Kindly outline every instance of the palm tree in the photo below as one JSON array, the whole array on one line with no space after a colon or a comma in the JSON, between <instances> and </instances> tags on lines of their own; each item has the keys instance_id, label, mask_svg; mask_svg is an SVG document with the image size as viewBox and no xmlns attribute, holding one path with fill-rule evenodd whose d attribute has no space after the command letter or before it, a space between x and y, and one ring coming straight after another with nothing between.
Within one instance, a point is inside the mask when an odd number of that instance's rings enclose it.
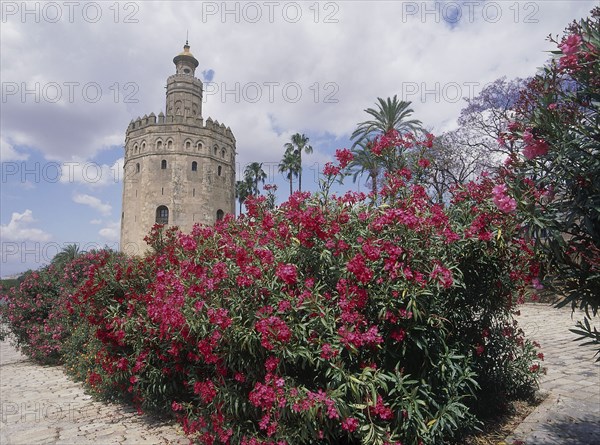
<instances>
[{"instance_id":1,"label":"palm tree","mask_svg":"<svg viewBox=\"0 0 600 445\"><path fill-rule=\"evenodd\" d=\"M262 167L262 163L252 162L246 166L244 173L244 179L247 183L249 187L249 193L255 196L259 195L259 190L258 186L261 181L263 184L267 176Z\"/></svg>"},{"instance_id":2,"label":"palm tree","mask_svg":"<svg viewBox=\"0 0 600 445\"><path fill-rule=\"evenodd\" d=\"M283 173L287 173L286 178L289 182L290 186L290 197L293 192L292 184L294 175L297 178L299 174L300 162L300 157L299 153L295 150L287 148L285 152L283 157L279 165L279 172Z\"/></svg>"},{"instance_id":3,"label":"palm tree","mask_svg":"<svg viewBox=\"0 0 600 445\"><path fill-rule=\"evenodd\" d=\"M370 148L371 141L359 141L357 144L360 148L355 147L352 150L354 157L348 166L348 167L353 173L353 182L356 182L357 178L367 172L371 185L371 190L374 200L377 195L379 174L383 169L382 160L373 154Z\"/></svg>"},{"instance_id":4,"label":"palm tree","mask_svg":"<svg viewBox=\"0 0 600 445\"><path fill-rule=\"evenodd\" d=\"M312 146L308 144L309 138L303 134L297 133L291 136L291 141L285 144L286 151L290 150L298 155L297 163L298 167L299 189L297 190L302 191L301 183L302 173L302 151L306 152L308 154L312 154L313 150Z\"/></svg>"},{"instance_id":5,"label":"palm tree","mask_svg":"<svg viewBox=\"0 0 600 445\"><path fill-rule=\"evenodd\" d=\"M378 97L377 109L370 108L363 110L374 118L360 123L351 135L351 139L355 140L353 147L368 139L372 139L376 136L385 134L394 129L401 133L406 132L412 132L414 133L422 131L421 121L407 118L415 112L410 108L411 102L399 101L396 94L391 100L389 97L385 100Z\"/></svg>"},{"instance_id":6,"label":"palm tree","mask_svg":"<svg viewBox=\"0 0 600 445\"><path fill-rule=\"evenodd\" d=\"M250 186L247 181L237 180L235 187L235 193L239 203L239 213L241 216L242 210L242 204L250 194Z\"/></svg>"},{"instance_id":7,"label":"palm tree","mask_svg":"<svg viewBox=\"0 0 600 445\"><path fill-rule=\"evenodd\" d=\"M51 264L60 269L64 268L65 266L76 258L85 252L80 251L78 244L69 244L63 248L61 252L57 253L52 260Z\"/></svg>"}]
</instances>

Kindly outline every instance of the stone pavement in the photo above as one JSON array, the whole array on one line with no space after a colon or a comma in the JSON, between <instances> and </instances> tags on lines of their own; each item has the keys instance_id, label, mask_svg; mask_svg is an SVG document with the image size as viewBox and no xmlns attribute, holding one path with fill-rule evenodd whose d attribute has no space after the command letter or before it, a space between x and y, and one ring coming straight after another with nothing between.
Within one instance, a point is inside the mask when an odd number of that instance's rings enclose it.
<instances>
[{"instance_id":1,"label":"stone pavement","mask_svg":"<svg viewBox=\"0 0 600 445\"><path fill-rule=\"evenodd\" d=\"M161 423L146 416L138 416L133 409L117 405L97 402L84 393L82 385L71 380L63 373L62 368L36 365L18 352L7 342L0 342L0 445L58 444L72 445L87 444L109 445L166 444L188 444L178 425ZM569 330L575 323L568 308L558 310L546 305L528 304L522 306L519 322L529 337L541 343L548 371L541 384L541 389L549 392L549 396L506 440L506 444L519 443L529 445L600 445L600 365L594 362L594 348L580 346L572 341L575 336Z\"/></svg>"},{"instance_id":2,"label":"stone pavement","mask_svg":"<svg viewBox=\"0 0 600 445\"><path fill-rule=\"evenodd\" d=\"M572 342L577 336L568 330L584 317L577 311L571 319L571 308L556 309L548 305L536 304L526 304L521 307L521 314L518 319L528 338L538 341L541 345L540 351L544 354L544 365L547 369L547 374L542 378L540 389L548 394L546 400L536 408L506 440L506 444L545 445L600 445L600 364L595 361L593 346L580 346L580 342ZM594 326L599 327L597 317Z\"/></svg>"},{"instance_id":3,"label":"stone pavement","mask_svg":"<svg viewBox=\"0 0 600 445\"><path fill-rule=\"evenodd\" d=\"M37 365L18 352L7 342L0 342L0 445L62 444L75 445L93 444L98 445L189 444L178 426L159 422L147 416L139 416L134 409L118 405L103 403L92 400L91 396L85 394L82 385L69 379L63 372L61 367Z\"/></svg>"}]
</instances>

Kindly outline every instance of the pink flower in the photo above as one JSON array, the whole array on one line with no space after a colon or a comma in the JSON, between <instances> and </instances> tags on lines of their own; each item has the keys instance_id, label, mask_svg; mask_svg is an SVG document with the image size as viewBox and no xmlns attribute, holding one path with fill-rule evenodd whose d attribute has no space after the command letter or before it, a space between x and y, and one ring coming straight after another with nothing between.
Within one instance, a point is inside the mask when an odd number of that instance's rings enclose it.
<instances>
[{"instance_id":1,"label":"pink flower","mask_svg":"<svg viewBox=\"0 0 600 445\"><path fill-rule=\"evenodd\" d=\"M351 432L355 431L358 428L359 424L358 420L354 418L350 417L345 419L342 423L342 429Z\"/></svg>"},{"instance_id":2,"label":"pink flower","mask_svg":"<svg viewBox=\"0 0 600 445\"><path fill-rule=\"evenodd\" d=\"M513 212L516 208L517 204L515 200L507 195L507 189L505 184L499 184L493 188L493 200L495 204L501 211L505 213L509 213Z\"/></svg>"},{"instance_id":3,"label":"pink flower","mask_svg":"<svg viewBox=\"0 0 600 445\"><path fill-rule=\"evenodd\" d=\"M532 133L528 130L526 130L523 135L523 140L525 143L525 147L523 151L524 156L529 160L533 159L533 158L547 154L548 150L548 145L544 140L540 139L536 139Z\"/></svg>"},{"instance_id":4,"label":"pink flower","mask_svg":"<svg viewBox=\"0 0 600 445\"><path fill-rule=\"evenodd\" d=\"M558 45L564 55L569 56L576 54L582 41L581 36L572 34L567 37L562 43Z\"/></svg>"},{"instance_id":5,"label":"pink flower","mask_svg":"<svg viewBox=\"0 0 600 445\"><path fill-rule=\"evenodd\" d=\"M437 278L444 288L448 288L452 286L453 282L454 282L452 272L448 269L438 264L436 264L430 275L431 279L435 279Z\"/></svg>"},{"instance_id":6,"label":"pink flower","mask_svg":"<svg viewBox=\"0 0 600 445\"><path fill-rule=\"evenodd\" d=\"M183 408L181 404L175 401L173 401L171 407L173 411L179 411Z\"/></svg>"},{"instance_id":7,"label":"pink flower","mask_svg":"<svg viewBox=\"0 0 600 445\"><path fill-rule=\"evenodd\" d=\"M274 345L270 342L274 340L283 343L288 342L291 337L291 331L284 321L275 316L270 316L270 317L263 319L256 323L255 328L261 335L261 344L265 349L270 350L274 349Z\"/></svg>"},{"instance_id":8,"label":"pink flower","mask_svg":"<svg viewBox=\"0 0 600 445\"><path fill-rule=\"evenodd\" d=\"M324 343L322 347L321 358L328 360L338 355L338 351L336 351L332 348L330 344L326 343L325 345Z\"/></svg>"},{"instance_id":9,"label":"pink flower","mask_svg":"<svg viewBox=\"0 0 600 445\"><path fill-rule=\"evenodd\" d=\"M543 283L542 285L539 279L540 278L536 278L532 279L532 286L537 290L545 289L544 288Z\"/></svg>"}]
</instances>

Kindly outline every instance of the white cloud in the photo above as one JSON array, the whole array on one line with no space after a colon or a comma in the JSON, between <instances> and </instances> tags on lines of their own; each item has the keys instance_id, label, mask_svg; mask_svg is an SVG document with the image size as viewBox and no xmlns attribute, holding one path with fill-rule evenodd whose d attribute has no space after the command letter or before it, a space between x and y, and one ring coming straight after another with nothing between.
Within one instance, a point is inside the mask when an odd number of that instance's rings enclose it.
<instances>
[{"instance_id":1,"label":"white cloud","mask_svg":"<svg viewBox=\"0 0 600 445\"><path fill-rule=\"evenodd\" d=\"M109 241L118 241L120 237L120 220L115 222L110 222L98 232L100 236Z\"/></svg>"},{"instance_id":2,"label":"white cloud","mask_svg":"<svg viewBox=\"0 0 600 445\"><path fill-rule=\"evenodd\" d=\"M89 224L98 225L102 224L102 220L98 219L94 219L89 222L91 223Z\"/></svg>"},{"instance_id":3,"label":"white cloud","mask_svg":"<svg viewBox=\"0 0 600 445\"><path fill-rule=\"evenodd\" d=\"M15 161L24 160L28 159L29 155L25 153L15 150L14 146L7 141L7 140L0 136L0 162Z\"/></svg>"},{"instance_id":4,"label":"white cloud","mask_svg":"<svg viewBox=\"0 0 600 445\"><path fill-rule=\"evenodd\" d=\"M275 5L272 10L259 1L251 8L242 2L140 2L120 14L116 23L109 3L98 3L103 16L96 24L84 19L80 8L69 22L67 8L63 8L63 18L57 23L47 23L32 16L23 21L18 13L2 24L2 83L16 88L3 105L2 128L13 144L39 149L49 160L92 159L99 151L122 143L130 119L164 110L165 79L175 71L171 60L181 49L188 28L191 50L200 62L196 76L213 69L213 81L220 91L205 91L204 118L210 116L231 127L237 139L240 163L278 161L281 155L281 134L301 131L316 139L328 134L336 138L347 138L357 123L365 118L363 109L374 105L376 98L398 94L413 102L416 117L436 130L449 126L465 103L458 96L468 95L468 82L486 83L504 75L508 78L529 76L545 61L552 46L545 38L549 33L558 34L571 20L586 16L596 1L560 1L546 2L407 2L371 1L299 3L301 18L295 23L293 1ZM261 86L261 98L253 103L252 83ZM301 95L297 101L285 100L295 92L291 85L298 85ZM456 15L456 8L462 8L459 23L445 23ZM180 29L182 33L160 34L155 29ZM257 4L261 16L257 23L251 23ZM317 151L329 152L338 147L318 146ZM275 82L271 101L267 82ZM207 5L218 8L215 14L207 14ZM24 41L37 42L23 51ZM126 16L138 22L125 25ZM114 177L109 173L100 177L109 181ZM460 89L447 89L454 82ZM60 62L77 59L77 64ZM91 182L80 174L81 182ZM232 12L223 15L225 6Z\"/></svg>"},{"instance_id":5,"label":"white cloud","mask_svg":"<svg viewBox=\"0 0 600 445\"><path fill-rule=\"evenodd\" d=\"M60 182L64 184L72 184L74 183L87 185L91 187L100 187L118 183L122 181L124 159L119 157L112 165L104 164L88 161L69 161L61 163L61 169Z\"/></svg>"},{"instance_id":6,"label":"white cloud","mask_svg":"<svg viewBox=\"0 0 600 445\"><path fill-rule=\"evenodd\" d=\"M99 199L93 196L85 194L77 194L72 198L75 203L86 205L98 211L102 214L106 216L110 215L112 208L111 204L104 203Z\"/></svg>"},{"instance_id":7,"label":"white cloud","mask_svg":"<svg viewBox=\"0 0 600 445\"><path fill-rule=\"evenodd\" d=\"M23 213L20 214L16 212L12 213L10 222L6 225L0 225L0 237L5 241L47 241L51 239L51 235L38 228L34 228L28 227L36 221L33 217L33 213L30 209L26 209Z\"/></svg>"}]
</instances>

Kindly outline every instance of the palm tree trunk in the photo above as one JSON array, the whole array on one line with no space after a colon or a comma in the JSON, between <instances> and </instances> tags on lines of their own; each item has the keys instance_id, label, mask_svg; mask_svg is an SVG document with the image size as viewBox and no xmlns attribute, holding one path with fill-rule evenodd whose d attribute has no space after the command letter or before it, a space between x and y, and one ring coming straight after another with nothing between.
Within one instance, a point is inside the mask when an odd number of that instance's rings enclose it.
<instances>
[{"instance_id":1,"label":"palm tree trunk","mask_svg":"<svg viewBox=\"0 0 600 445\"><path fill-rule=\"evenodd\" d=\"M377 179L378 173L376 169L374 169L370 171L370 175L372 183L371 187L372 189L373 198L371 199L375 200L377 195L378 191Z\"/></svg>"},{"instance_id":2,"label":"palm tree trunk","mask_svg":"<svg viewBox=\"0 0 600 445\"><path fill-rule=\"evenodd\" d=\"M299 190L301 193L302 189L301 185L302 179L302 160L301 153L302 155L302 150L299 150L299 176L298 174L299 182Z\"/></svg>"},{"instance_id":3,"label":"palm tree trunk","mask_svg":"<svg viewBox=\"0 0 600 445\"><path fill-rule=\"evenodd\" d=\"M289 178L290 184L290 197L293 193L292 182L293 176L292 171L290 171L289 176L290 180Z\"/></svg>"}]
</instances>

